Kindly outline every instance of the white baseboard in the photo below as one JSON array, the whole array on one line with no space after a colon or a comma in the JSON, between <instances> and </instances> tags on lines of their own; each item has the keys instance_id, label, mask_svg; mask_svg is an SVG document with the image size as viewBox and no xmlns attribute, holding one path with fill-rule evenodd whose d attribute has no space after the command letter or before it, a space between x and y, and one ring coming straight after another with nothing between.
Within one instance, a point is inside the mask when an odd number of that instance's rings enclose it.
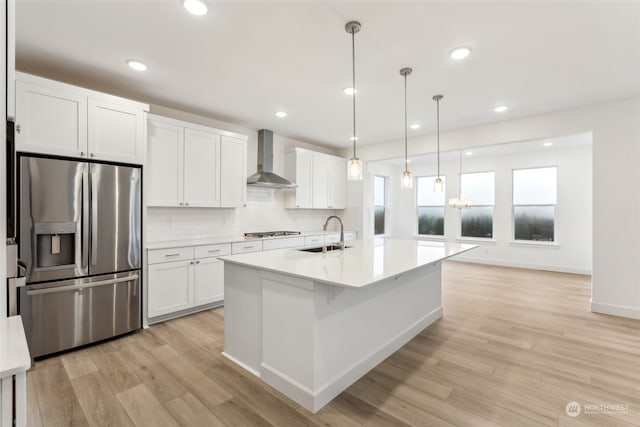
<instances>
[{"instance_id":1,"label":"white baseboard","mask_svg":"<svg viewBox=\"0 0 640 427\"><path fill-rule=\"evenodd\" d=\"M640 308L602 303L594 302L592 299L590 305L592 313L593 312L635 319L640 319Z\"/></svg>"},{"instance_id":2,"label":"white baseboard","mask_svg":"<svg viewBox=\"0 0 640 427\"><path fill-rule=\"evenodd\" d=\"M223 351L221 354L224 357L228 359L234 363L238 365L252 374L259 378L261 377L260 372L257 371L239 360L234 357Z\"/></svg>"},{"instance_id":3,"label":"white baseboard","mask_svg":"<svg viewBox=\"0 0 640 427\"><path fill-rule=\"evenodd\" d=\"M452 261L456 261L472 263L516 268L520 268L538 270L573 274L586 275L592 275L592 270L567 266L540 264L494 259L484 259L465 257L463 255L459 255L452 259Z\"/></svg>"},{"instance_id":4,"label":"white baseboard","mask_svg":"<svg viewBox=\"0 0 640 427\"><path fill-rule=\"evenodd\" d=\"M313 390L306 387L265 363L261 363L261 379L313 413L318 411L348 387L399 349L427 327L442 317L443 310L441 305L418 320L385 344L378 350L372 353L345 370L333 379Z\"/></svg>"}]
</instances>

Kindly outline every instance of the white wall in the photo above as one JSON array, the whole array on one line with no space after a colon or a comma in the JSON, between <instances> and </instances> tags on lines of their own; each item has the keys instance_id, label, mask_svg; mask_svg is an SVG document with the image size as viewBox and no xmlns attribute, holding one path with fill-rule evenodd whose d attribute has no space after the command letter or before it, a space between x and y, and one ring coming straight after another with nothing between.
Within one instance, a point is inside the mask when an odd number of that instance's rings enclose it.
<instances>
[{"instance_id":1,"label":"white wall","mask_svg":"<svg viewBox=\"0 0 640 427\"><path fill-rule=\"evenodd\" d=\"M460 209L445 207L445 240L471 242L481 247L455 259L492 264L586 274L592 273L592 213L592 184L590 134L584 134L585 143L590 145L567 148L543 147L541 141L536 151L476 157L463 157L463 172L495 171L495 194L493 240L460 238ZM556 209L555 235L556 245L518 243L513 241L512 194L512 169L558 166L558 205ZM397 178L389 190L394 201L390 235L411 238L417 234L416 188L409 190L401 189ZM457 153L446 153L441 162L441 174L446 180L445 200L457 197L459 164ZM436 163L411 164L409 169L414 177L435 175ZM392 177L399 177L404 167L396 167Z\"/></svg>"},{"instance_id":2,"label":"white wall","mask_svg":"<svg viewBox=\"0 0 640 427\"><path fill-rule=\"evenodd\" d=\"M254 187L247 187L247 207L234 209L202 208L163 208L151 207L147 209L146 224L146 241L150 242L208 237L238 236L245 232L273 230L316 231L321 230L327 216L335 214L343 216L346 211L299 209L284 209L284 191L291 191ZM159 106L152 105L150 109L152 113L246 135L249 137L247 147L247 164L248 176L257 170L257 130L231 124ZM274 172L280 175L284 174L284 154L286 150L296 146L335 155L338 154L335 150L325 147L313 145L274 134ZM335 221L329 226L336 227Z\"/></svg>"},{"instance_id":3,"label":"white wall","mask_svg":"<svg viewBox=\"0 0 640 427\"><path fill-rule=\"evenodd\" d=\"M6 176L5 172L6 158L6 153L4 148L0 150L0 165L4 165L0 170L0 318L7 317L7 303L6 298L7 294L6 285L6 247L5 243L6 239ZM0 107L0 134L4 140L6 133L6 66L6 32L3 24L3 28L0 32L0 42L2 53L0 56L0 82L2 82L0 92L2 101ZM6 23L6 0L0 5L0 22Z\"/></svg>"},{"instance_id":4,"label":"white wall","mask_svg":"<svg viewBox=\"0 0 640 427\"><path fill-rule=\"evenodd\" d=\"M473 146L484 146L508 142L529 140L588 132L593 133L593 247L592 310L600 312L636 318L640 318L640 252L637 247L640 239L640 171L637 164L640 157L640 97L539 115L492 124L442 132L441 141L444 150L455 150ZM402 157L403 145L399 142L360 146L358 150L359 157L365 161ZM432 152L436 144L433 135L411 138L409 148L410 155Z\"/></svg>"}]
</instances>

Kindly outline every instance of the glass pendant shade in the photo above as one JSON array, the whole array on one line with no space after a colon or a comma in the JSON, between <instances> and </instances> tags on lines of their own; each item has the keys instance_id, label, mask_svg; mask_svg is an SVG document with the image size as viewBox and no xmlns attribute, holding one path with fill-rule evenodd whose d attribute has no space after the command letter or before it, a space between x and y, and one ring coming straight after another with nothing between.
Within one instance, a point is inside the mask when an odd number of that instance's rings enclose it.
<instances>
[{"instance_id":1,"label":"glass pendant shade","mask_svg":"<svg viewBox=\"0 0 640 427\"><path fill-rule=\"evenodd\" d=\"M439 176L434 182L434 192L443 192L444 188L444 184L441 178Z\"/></svg>"},{"instance_id":2,"label":"glass pendant shade","mask_svg":"<svg viewBox=\"0 0 640 427\"><path fill-rule=\"evenodd\" d=\"M348 176L347 177L349 181L355 181L363 179L363 174L362 161L356 157L354 157L349 160L348 164L347 169Z\"/></svg>"},{"instance_id":3,"label":"glass pendant shade","mask_svg":"<svg viewBox=\"0 0 640 427\"><path fill-rule=\"evenodd\" d=\"M402 174L401 181L401 188L405 189L409 189L413 188L413 181L411 175L409 171L405 170Z\"/></svg>"}]
</instances>

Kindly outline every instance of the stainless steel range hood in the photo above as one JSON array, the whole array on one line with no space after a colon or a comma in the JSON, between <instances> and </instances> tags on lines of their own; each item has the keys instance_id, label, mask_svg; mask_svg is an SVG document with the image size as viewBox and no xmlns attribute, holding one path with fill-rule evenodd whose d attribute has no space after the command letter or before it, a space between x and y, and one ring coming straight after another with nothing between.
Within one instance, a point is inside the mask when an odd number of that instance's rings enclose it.
<instances>
[{"instance_id":1,"label":"stainless steel range hood","mask_svg":"<svg viewBox=\"0 0 640 427\"><path fill-rule=\"evenodd\" d=\"M258 157L257 172L247 178L247 185L274 188L295 188L297 185L284 178L273 173L273 132L269 130L263 129L258 131Z\"/></svg>"}]
</instances>

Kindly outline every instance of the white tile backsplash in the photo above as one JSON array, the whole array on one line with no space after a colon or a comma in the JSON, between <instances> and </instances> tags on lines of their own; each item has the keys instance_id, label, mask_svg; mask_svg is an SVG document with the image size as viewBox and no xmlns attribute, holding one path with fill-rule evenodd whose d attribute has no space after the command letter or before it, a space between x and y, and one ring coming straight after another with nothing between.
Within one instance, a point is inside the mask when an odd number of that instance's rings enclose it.
<instances>
[{"instance_id":1,"label":"white tile backsplash","mask_svg":"<svg viewBox=\"0 0 640 427\"><path fill-rule=\"evenodd\" d=\"M257 187L247 187L247 207L232 209L212 208L163 208L151 207L147 209L146 228L146 238L148 242L241 235L246 232L283 230L302 231L320 231L327 217L334 214L343 217L346 211L307 209L284 209L284 190L279 190ZM338 230L338 221L331 221L329 230Z\"/></svg>"}]
</instances>

